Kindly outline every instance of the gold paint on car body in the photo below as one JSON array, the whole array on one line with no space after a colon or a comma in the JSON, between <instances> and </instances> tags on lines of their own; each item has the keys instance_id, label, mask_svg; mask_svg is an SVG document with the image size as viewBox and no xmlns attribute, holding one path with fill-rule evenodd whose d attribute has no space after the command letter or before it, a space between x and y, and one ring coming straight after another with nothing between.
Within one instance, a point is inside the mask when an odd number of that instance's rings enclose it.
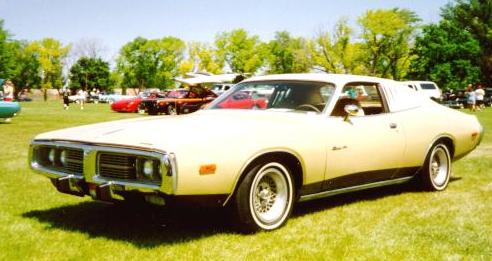
<instances>
[{"instance_id":1,"label":"gold paint on car body","mask_svg":"<svg viewBox=\"0 0 492 261\"><path fill-rule=\"evenodd\" d=\"M174 195L198 195L231 194L236 186L242 173L250 162L262 155L273 152L286 152L295 156L301 163L303 185L315 184L330 179L358 172L420 166L424 163L427 153L434 141L442 137L450 138L454 145L454 156L459 157L473 150L477 144L477 140L471 140L470 135L482 128L475 117L442 106L428 99L409 97L411 99L419 99L418 106L403 110L391 109L398 107L389 94L393 88L399 88L396 81L370 77L346 75L312 74L301 74L297 75L276 75L252 78L244 82L275 80L320 81L334 84L336 88L334 98L340 96L341 89L346 83L356 81L368 81L378 83L383 89L388 101L390 112L382 114L357 117L350 117L349 121L344 121L342 117L329 116L335 101L331 101L322 113L225 109L221 110L209 109L199 111L188 115L149 117L89 125L51 132L38 135L35 140L60 140L147 149L174 153L177 163L177 183ZM214 175L200 175L201 164L211 162L218 166Z\"/></svg>"}]
</instances>

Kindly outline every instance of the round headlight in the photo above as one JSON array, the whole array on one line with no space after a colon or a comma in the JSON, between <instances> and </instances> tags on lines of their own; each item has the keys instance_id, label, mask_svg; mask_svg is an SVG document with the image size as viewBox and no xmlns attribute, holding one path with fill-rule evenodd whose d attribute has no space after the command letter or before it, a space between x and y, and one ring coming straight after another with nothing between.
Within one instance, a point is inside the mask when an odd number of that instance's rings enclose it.
<instances>
[{"instance_id":1,"label":"round headlight","mask_svg":"<svg viewBox=\"0 0 492 261\"><path fill-rule=\"evenodd\" d=\"M48 159L50 163L54 164L55 162L55 149L50 149L48 156Z\"/></svg>"},{"instance_id":2,"label":"round headlight","mask_svg":"<svg viewBox=\"0 0 492 261\"><path fill-rule=\"evenodd\" d=\"M144 163L143 168L143 172L144 176L148 178L152 178L152 177L154 170L153 161L151 160L145 160Z\"/></svg>"},{"instance_id":3,"label":"round headlight","mask_svg":"<svg viewBox=\"0 0 492 261\"><path fill-rule=\"evenodd\" d=\"M67 161L66 156L67 153L66 150L62 150L60 154L60 161L63 166L66 166Z\"/></svg>"}]
</instances>

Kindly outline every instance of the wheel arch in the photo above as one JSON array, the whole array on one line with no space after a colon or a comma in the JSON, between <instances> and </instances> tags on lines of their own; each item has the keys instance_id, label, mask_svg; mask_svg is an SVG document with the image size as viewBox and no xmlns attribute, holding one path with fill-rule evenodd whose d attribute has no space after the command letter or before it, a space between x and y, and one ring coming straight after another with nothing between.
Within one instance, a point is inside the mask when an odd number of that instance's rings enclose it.
<instances>
[{"instance_id":1,"label":"wheel arch","mask_svg":"<svg viewBox=\"0 0 492 261\"><path fill-rule=\"evenodd\" d=\"M425 155L427 156L430 152L434 145L441 142L445 144L449 151L451 158L451 160L453 160L455 155L455 142L454 137L448 134L442 134L434 139L433 142L432 141L429 147L428 147Z\"/></svg>"},{"instance_id":2,"label":"wheel arch","mask_svg":"<svg viewBox=\"0 0 492 261\"><path fill-rule=\"evenodd\" d=\"M293 152L288 150L274 150L270 151L265 151L257 154L252 157L244 164L239 173L238 177L234 183L232 191L228 197L223 204L223 207L227 205L231 199L236 193L239 185L245 177L248 172L261 161L265 161L269 159L277 159L281 163L285 164L287 169L291 172L294 180L294 184L296 191L300 190L303 184L304 176L304 164L300 156Z\"/></svg>"}]
</instances>

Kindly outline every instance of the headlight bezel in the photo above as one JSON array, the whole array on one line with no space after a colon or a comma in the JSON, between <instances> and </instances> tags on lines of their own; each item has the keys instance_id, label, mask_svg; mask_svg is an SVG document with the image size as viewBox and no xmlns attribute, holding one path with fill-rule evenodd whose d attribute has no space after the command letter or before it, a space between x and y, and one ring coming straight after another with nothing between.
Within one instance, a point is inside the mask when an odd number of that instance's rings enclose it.
<instances>
[{"instance_id":1,"label":"headlight bezel","mask_svg":"<svg viewBox=\"0 0 492 261\"><path fill-rule=\"evenodd\" d=\"M58 159L60 164L62 165L60 166L66 167L68 162L67 161L67 150L62 148L62 149L59 150L59 155Z\"/></svg>"},{"instance_id":2,"label":"headlight bezel","mask_svg":"<svg viewBox=\"0 0 492 261\"><path fill-rule=\"evenodd\" d=\"M70 175L80 176L88 182L99 184L111 182L114 184L132 184L157 188L164 193L171 195L177 190L177 165L174 153L156 149L146 149L135 147L112 146L65 141L43 140L33 140L30 145L28 162L32 169L39 173L55 178ZM154 175L152 180L139 178L134 174L133 178L123 179L100 175L99 158L100 153L123 154L137 158L153 159L155 162L154 169L159 169L159 176ZM62 166L60 160L55 158L56 165L51 164L48 160L48 156L49 150L53 148L60 151L67 150L68 164L66 167ZM68 156L77 151L81 151L80 163L73 160L78 156ZM76 167L79 167L81 171L72 169ZM74 164L79 164L79 166L74 166Z\"/></svg>"},{"instance_id":3,"label":"headlight bezel","mask_svg":"<svg viewBox=\"0 0 492 261\"><path fill-rule=\"evenodd\" d=\"M52 172L61 175L63 174L81 176L83 175L83 149L81 148L55 144L46 142L41 143L35 143L30 145L29 163L32 168L37 169L41 169L51 173ZM63 159L59 157L66 157Z\"/></svg>"},{"instance_id":4,"label":"headlight bezel","mask_svg":"<svg viewBox=\"0 0 492 261\"><path fill-rule=\"evenodd\" d=\"M161 166L161 160L156 158L137 156L136 159L136 174L137 180L140 180L154 182L159 182L159 184L162 180ZM146 164L150 164L151 173L146 173Z\"/></svg>"},{"instance_id":5,"label":"headlight bezel","mask_svg":"<svg viewBox=\"0 0 492 261\"><path fill-rule=\"evenodd\" d=\"M48 161L51 165L56 166L57 161L56 158L57 160L56 154L57 156L57 152L56 148L52 147L54 148L50 148L48 153L47 158Z\"/></svg>"}]
</instances>

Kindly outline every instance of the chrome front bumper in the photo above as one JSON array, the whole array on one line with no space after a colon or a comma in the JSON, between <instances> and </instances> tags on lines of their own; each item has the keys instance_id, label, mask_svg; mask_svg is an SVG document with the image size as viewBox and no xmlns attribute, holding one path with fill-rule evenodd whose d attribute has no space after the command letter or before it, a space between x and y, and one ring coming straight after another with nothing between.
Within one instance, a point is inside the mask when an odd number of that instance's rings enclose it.
<instances>
[{"instance_id":1,"label":"chrome front bumper","mask_svg":"<svg viewBox=\"0 0 492 261\"><path fill-rule=\"evenodd\" d=\"M29 149L28 164L35 172L51 179L56 188L61 192L79 196L89 195L95 199L108 201L125 199L120 195L136 192L151 197L154 195L174 195L176 190L177 178L177 172L175 158L173 154L169 154L162 152L149 151L130 148L125 148L61 141L33 141ZM103 177L97 173L97 156L98 152L123 153L133 155L148 156L160 159L161 165L161 183L159 184L134 180L125 180ZM82 175L66 173L42 166L37 159L35 151L39 146L47 146L63 148L83 149L83 171Z\"/></svg>"}]
</instances>

